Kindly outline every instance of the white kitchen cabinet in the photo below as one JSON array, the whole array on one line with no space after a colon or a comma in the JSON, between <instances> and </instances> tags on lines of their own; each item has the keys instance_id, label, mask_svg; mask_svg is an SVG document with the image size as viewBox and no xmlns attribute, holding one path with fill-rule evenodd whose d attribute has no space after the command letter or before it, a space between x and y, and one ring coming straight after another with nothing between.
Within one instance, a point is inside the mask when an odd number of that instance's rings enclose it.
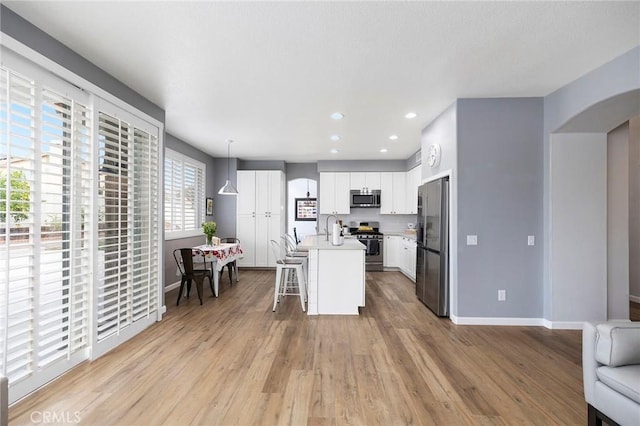
<instances>
[{"instance_id":1,"label":"white kitchen cabinet","mask_svg":"<svg viewBox=\"0 0 640 426\"><path fill-rule=\"evenodd\" d=\"M418 166L407 172L406 193L406 214L417 214L417 192L421 182L421 166Z\"/></svg>"},{"instance_id":2,"label":"white kitchen cabinet","mask_svg":"<svg viewBox=\"0 0 640 426\"><path fill-rule=\"evenodd\" d=\"M407 214L406 207L406 172L381 172L381 201L380 214Z\"/></svg>"},{"instance_id":3,"label":"white kitchen cabinet","mask_svg":"<svg viewBox=\"0 0 640 426\"><path fill-rule=\"evenodd\" d=\"M415 240L411 238L402 237L401 246L401 255L402 259L401 264L401 271L406 275L413 281L415 282L416 276L416 264L417 248L417 244Z\"/></svg>"},{"instance_id":4,"label":"white kitchen cabinet","mask_svg":"<svg viewBox=\"0 0 640 426\"><path fill-rule=\"evenodd\" d=\"M255 215L237 215L236 224L237 227L236 236L240 241L241 246L243 249L243 257L236 260L239 267L251 267L255 266L256 252L255 248L256 230L256 219ZM238 187L239 194L241 193Z\"/></svg>"},{"instance_id":5,"label":"white kitchen cabinet","mask_svg":"<svg viewBox=\"0 0 640 426\"><path fill-rule=\"evenodd\" d=\"M402 256L401 255L405 252L402 248L402 237L398 236L384 235L383 258L383 266L386 268L400 268L402 261Z\"/></svg>"},{"instance_id":6,"label":"white kitchen cabinet","mask_svg":"<svg viewBox=\"0 0 640 426\"><path fill-rule=\"evenodd\" d=\"M347 172L324 172L320 174L320 189L319 193L320 203L319 210L320 214L350 214L350 174Z\"/></svg>"},{"instance_id":7,"label":"white kitchen cabinet","mask_svg":"<svg viewBox=\"0 0 640 426\"><path fill-rule=\"evenodd\" d=\"M270 170L266 171L244 171L237 171L238 196L237 201L236 235L240 242L244 252L244 257L238 260L238 265L248 267L269 267L275 265L275 260L271 251L270 240L280 241L280 237L285 233L285 180L283 172Z\"/></svg>"},{"instance_id":8,"label":"white kitchen cabinet","mask_svg":"<svg viewBox=\"0 0 640 426\"><path fill-rule=\"evenodd\" d=\"M360 190L365 192L369 192L373 190L381 190L381 172L350 172L350 190Z\"/></svg>"}]
</instances>

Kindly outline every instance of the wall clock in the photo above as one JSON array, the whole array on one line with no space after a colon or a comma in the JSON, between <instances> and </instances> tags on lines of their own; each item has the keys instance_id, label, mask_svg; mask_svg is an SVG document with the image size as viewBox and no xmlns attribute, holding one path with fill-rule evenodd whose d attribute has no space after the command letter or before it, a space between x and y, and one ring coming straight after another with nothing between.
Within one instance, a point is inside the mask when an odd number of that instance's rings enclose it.
<instances>
[{"instance_id":1,"label":"wall clock","mask_svg":"<svg viewBox=\"0 0 640 426\"><path fill-rule=\"evenodd\" d=\"M435 167L440 164L441 154L441 148L439 144L432 144L428 147L427 156L427 164L431 167Z\"/></svg>"}]
</instances>

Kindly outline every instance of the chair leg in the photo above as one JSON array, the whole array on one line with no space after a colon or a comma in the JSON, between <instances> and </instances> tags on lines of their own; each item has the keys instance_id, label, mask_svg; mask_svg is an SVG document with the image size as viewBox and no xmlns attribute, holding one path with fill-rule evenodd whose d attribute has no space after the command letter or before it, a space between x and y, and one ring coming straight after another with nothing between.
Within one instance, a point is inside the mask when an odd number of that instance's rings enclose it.
<instances>
[{"instance_id":1,"label":"chair leg","mask_svg":"<svg viewBox=\"0 0 640 426\"><path fill-rule=\"evenodd\" d=\"M184 278L180 280L182 281L181 282L180 289L178 295L176 306L179 306L179 303L182 296L186 280Z\"/></svg>"},{"instance_id":2,"label":"chair leg","mask_svg":"<svg viewBox=\"0 0 640 426\"><path fill-rule=\"evenodd\" d=\"M282 280L282 269L279 264L277 267L276 276L274 287L274 297L273 310L275 313L276 307L276 306L279 300L280 290L281 285L280 284Z\"/></svg>"},{"instance_id":3,"label":"chair leg","mask_svg":"<svg viewBox=\"0 0 640 426\"><path fill-rule=\"evenodd\" d=\"M199 300L201 306L203 303L202 295L203 291L203 287L204 277L202 276L198 279L197 277L195 280L196 288Z\"/></svg>"}]
</instances>

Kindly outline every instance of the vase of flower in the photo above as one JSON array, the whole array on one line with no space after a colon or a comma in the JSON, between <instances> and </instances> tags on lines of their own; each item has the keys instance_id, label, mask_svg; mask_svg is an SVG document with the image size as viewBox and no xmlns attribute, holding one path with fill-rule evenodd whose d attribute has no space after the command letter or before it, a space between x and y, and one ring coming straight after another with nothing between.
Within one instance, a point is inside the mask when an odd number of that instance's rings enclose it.
<instances>
[{"instance_id":1,"label":"vase of flower","mask_svg":"<svg viewBox=\"0 0 640 426\"><path fill-rule=\"evenodd\" d=\"M202 228L204 233L206 237L206 245L211 246L212 244L212 239L216 232L217 228L216 222L211 221L202 223Z\"/></svg>"}]
</instances>

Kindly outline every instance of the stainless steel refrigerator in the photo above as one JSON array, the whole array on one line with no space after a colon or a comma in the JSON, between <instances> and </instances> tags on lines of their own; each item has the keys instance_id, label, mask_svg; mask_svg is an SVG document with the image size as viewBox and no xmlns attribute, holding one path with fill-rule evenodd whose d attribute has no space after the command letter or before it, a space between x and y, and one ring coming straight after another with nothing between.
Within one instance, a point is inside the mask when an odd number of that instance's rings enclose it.
<instances>
[{"instance_id":1,"label":"stainless steel refrigerator","mask_svg":"<svg viewBox=\"0 0 640 426\"><path fill-rule=\"evenodd\" d=\"M417 297L438 316L449 317L449 195L449 178L445 177L422 185L418 190L417 246L416 291Z\"/></svg>"}]
</instances>

